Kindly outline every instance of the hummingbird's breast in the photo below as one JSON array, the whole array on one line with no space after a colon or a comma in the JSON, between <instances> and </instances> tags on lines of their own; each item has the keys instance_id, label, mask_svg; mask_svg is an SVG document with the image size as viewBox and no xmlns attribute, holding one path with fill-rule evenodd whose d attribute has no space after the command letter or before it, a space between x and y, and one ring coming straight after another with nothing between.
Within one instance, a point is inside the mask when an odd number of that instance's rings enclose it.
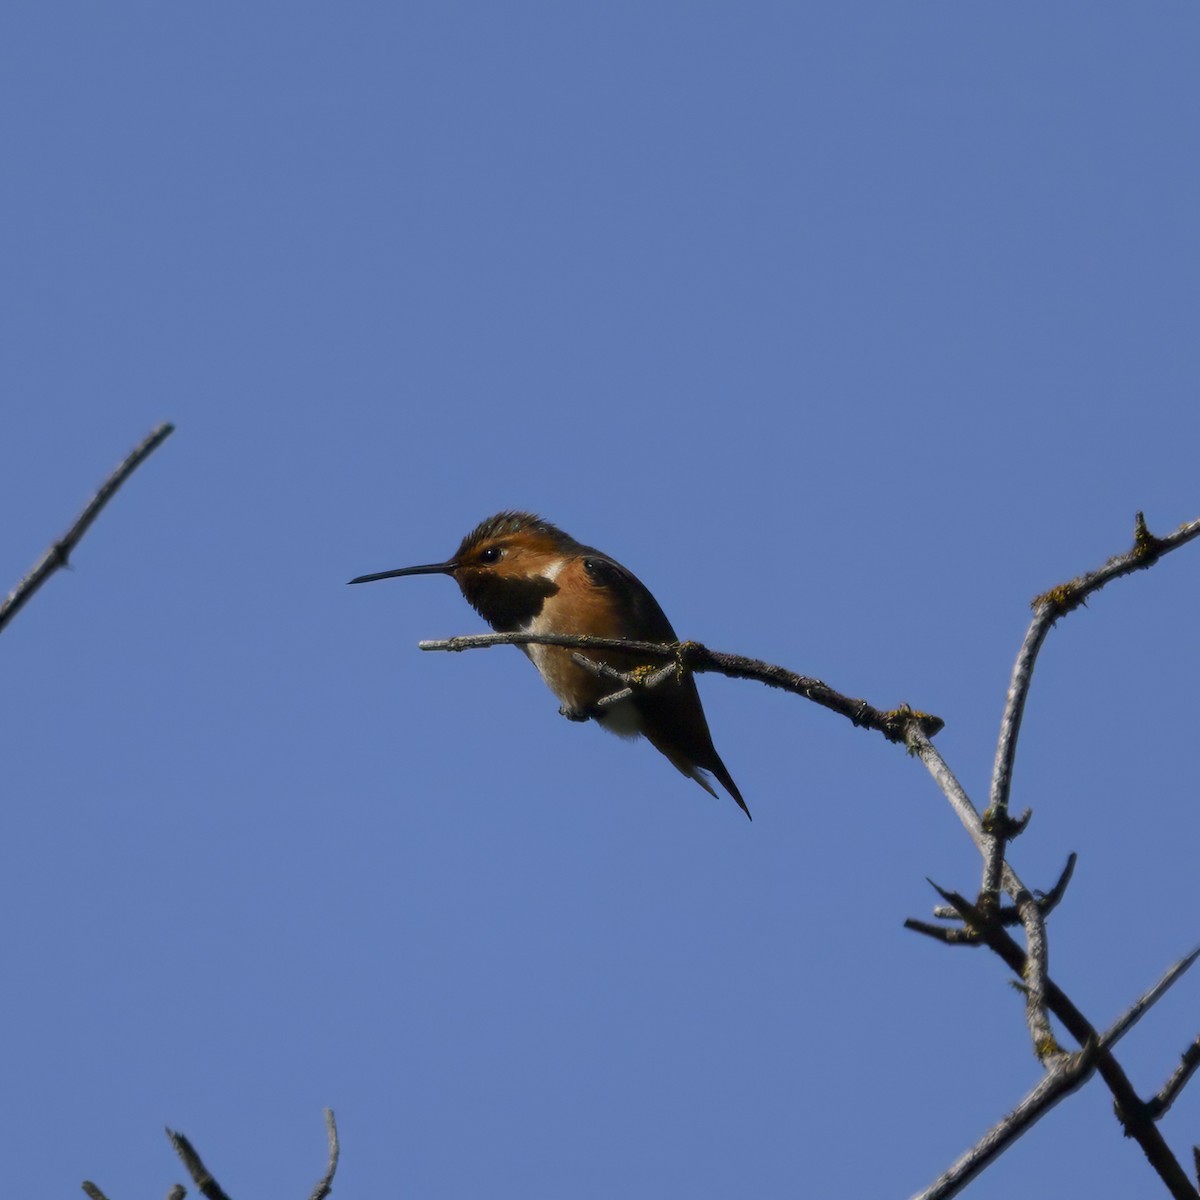
<instances>
[{"instance_id":1,"label":"hummingbird's breast","mask_svg":"<svg viewBox=\"0 0 1200 1200\"><path fill-rule=\"evenodd\" d=\"M584 567L582 557L565 557L548 563L542 577L557 590L546 596L541 608L523 627L526 632L542 634L576 634L610 638L631 637L624 615L607 594L596 588ZM625 672L637 664L630 656L611 651L575 651L567 648L535 645L523 647L549 688L568 709L584 710L615 689L614 682L597 676L574 660L573 654L581 654ZM632 705L619 705L611 709L602 723L612 731L633 736L640 732L640 721Z\"/></svg>"}]
</instances>

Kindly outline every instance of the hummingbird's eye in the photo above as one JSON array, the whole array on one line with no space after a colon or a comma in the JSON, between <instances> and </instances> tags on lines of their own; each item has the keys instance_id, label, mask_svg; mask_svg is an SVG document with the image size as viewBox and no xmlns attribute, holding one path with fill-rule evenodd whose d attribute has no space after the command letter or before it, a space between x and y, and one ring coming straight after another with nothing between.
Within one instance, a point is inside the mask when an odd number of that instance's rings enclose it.
<instances>
[{"instance_id":1,"label":"hummingbird's eye","mask_svg":"<svg viewBox=\"0 0 1200 1200\"><path fill-rule=\"evenodd\" d=\"M503 548L496 546L491 546L483 550L479 556L479 561L484 564L493 564L498 562L502 559L504 552Z\"/></svg>"}]
</instances>

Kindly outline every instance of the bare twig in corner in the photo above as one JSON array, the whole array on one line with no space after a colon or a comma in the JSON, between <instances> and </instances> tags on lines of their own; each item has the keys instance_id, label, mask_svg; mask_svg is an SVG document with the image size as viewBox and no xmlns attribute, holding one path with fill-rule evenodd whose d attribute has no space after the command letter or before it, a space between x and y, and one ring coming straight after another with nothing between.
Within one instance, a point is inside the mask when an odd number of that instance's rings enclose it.
<instances>
[{"instance_id":1,"label":"bare twig in corner","mask_svg":"<svg viewBox=\"0 0 1200 1200\"><path fill-rule=\"evenodd\" d=\"M85 1180L81 1185L82 1189L91 1200L108 1200L105 1194L91 1181Z\"/></svg>"},{"instance_id":2,"label":"bare twig in corner","mask_svg":"<svg viewBox=\"0 0 1200 1200\"><path fill-rule=\"evenodd\" d=\"M1018 1106L995 1126L941 1176L914 1200L945 1200L957 1194L1020 1136L1063 1098L1080 1087L1095 1070L1101 1053L1109 1051L1190 966L1196 959L1198 953L1194 952L1169 970L1159 982L1129 1008L1098 1041L1089 1040L1078 1053L1063 1058Z\"/></svg>"},{"instance_id":3,"label":"bare twig in corner","mask_svg":"<svg viewBox=\"0 0 1200 1200\"><path fill-rule=\"evenodd\" d=\"M1159 982L1143 996L1099 1039L1089 1038L1078 1053L1062 1058L1023 1101L914 1200L945 1200L956 1195L1019 1137L1064 1097L1079 1088L1090 1076L1115 1044L1192 964L1198 956L1194 953L1169 970ZM1171 1195L1188 1196L1190 1192L1180 1189L1181 1180L1175 1177ZM1188 1186L1184 1177L1182 1187Z\"/></svg>"},{"instance_id":4,"label":"bare twig in corner","mask_svg":"<svg viewBox=\"0 0 1200 1200\"><path fill-rule=\"evenodd\" d=\"M0 606L0 632L29 599L54 572L67 565L70 554L107 503L135 470L174 430L173 424L163 423L152 431L119 466L99 489L75 522L63 537L54 542L30 572L17 585Z\"/></svg>"},{"instance_id":5,"label":"bare twig in corner","mask_svg":"<svg viewBox=\"0 0 1200 1200\"><path fill-rule=\"evenodd\" d=\"M340 1152L338 1134L333 1110L325 1107L324 1112L329 1150L328 1164L325 1174L311 1193L310 1200L325 1200L332 1189L333 1180L338 1166Z\"/></svg>"},{"instance_id":6,"label":"bare twig in corner","mask_svg":"<svg viewBox=\"0 0 1200 1200\"><path fill-rule=\"evenodd\" d=\"M199 1155L185 1136L168 1128L166 1132L175 1150L191 1176L196 1187L207 1200L229 1200L229 1198L205 1166Z\"/></svg>"},{"instance_id":7,"label":"bare twig in corner","mask_svg":"<svg viewBox=\"0 0 1200 1200\"><path fill-rule=\"evenodd\" d=\"M1067 1058L1055 1069L1046 1074L1025 1099L925 1190L917 1195L913 1200L947 1200L956 1195L1027 1130L1064 1098L1076 1090L1090 1077L1095 1067L1096 1047L1090 1044L1078 1053Z\"/></svg>"}]
</instances>

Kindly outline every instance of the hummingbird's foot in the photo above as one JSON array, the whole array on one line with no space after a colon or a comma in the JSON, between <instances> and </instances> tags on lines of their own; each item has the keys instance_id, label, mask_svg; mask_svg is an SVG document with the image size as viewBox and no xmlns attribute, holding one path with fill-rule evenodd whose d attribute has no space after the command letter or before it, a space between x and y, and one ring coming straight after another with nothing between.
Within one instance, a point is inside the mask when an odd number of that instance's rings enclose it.
<instances>
[{"instance_id":1,"label":"hummingbird's foot","mask_svg":"<svg viewBox=\"0 0 1200 1200\"><path fill-rule=\"evenodd\" d=\"M584 708L575 708L564 705L559 707L559 713L567 719L574 722L586 722L592 719L596 714L595 708L592 705Z\"/></svg>"}]
</instances>

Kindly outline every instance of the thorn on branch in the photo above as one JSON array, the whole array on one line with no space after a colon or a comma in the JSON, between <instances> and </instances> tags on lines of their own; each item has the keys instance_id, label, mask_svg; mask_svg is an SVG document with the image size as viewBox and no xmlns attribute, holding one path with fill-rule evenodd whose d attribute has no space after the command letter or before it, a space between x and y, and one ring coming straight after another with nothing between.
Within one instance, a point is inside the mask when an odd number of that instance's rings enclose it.
<instances>
[{"instance_id":1,"label":"thorn on branch","mask_svg":"<svg viewBox=\"0 0 1200 1200\"><path fill-rule=\"evenodd\" d=\"M986 911L985 906L972 904L962 895L942 888L931 879L926 879L930 884L954 911L963 922L966 929L976 936L983 936L988 926L994 923L992 914Z\"/></svg>"},{"instance_id":2,"label":"thorn on branch","mask_svg":"<svg viewBox=\"0 0 1200 1200\"><path fill-rule=\"evenodd\" d=\"M183 1134L175 1132L168 1127L166 1133L173 1147L191 1176L196 1187L207 1200L229 1200L229 1198L209 1171L190 1142Z\"/></svg>"},{"instance_id":3,"label":"thorn on branch","mask_svg":"<svg viewBox=\"0 0 1200 1200\"><path fill-rule=\"evenodd\" d=\"M1007 812L1001 813L990 807L982 816L981 821L983 831L993 837L998 837L1006 841L1011 841L1023 833L1032 816L1032 810L1027 808L1016 818L1010 817Z\"/></svg>"},{"instance_id":4,"label":"thorn on branch","mask_svg":"<svg viewBox=\"0 0 1200 1200\"><path fill-rule=\"evenodd\" d=\"M1165 1115L1200 1065L1200 1036L1184 1051L1179 1065L1160 1091L1148 1104L1149 1115L1156 1121Z\"/></svg>"},{"instance_id":5,"label":"thorn on branch","mask_svg":"<svg viewBox=\"0 0 1200 1200\"><path fill-rule=\"evenodd\" d=\"M910 917L903 922L905 928L949 945L961 945L971 947L977 947L983 944L974 930L963 927L936 926Z\"/></svg>"},{"instance_id":6,"label":"thorn on branch","mask_svg":"<svg viewBox=\"0 0 1200 1200\"><path fill-rule=\"evenodd\" d=\"M1072 851L1058 880L1049 892L1036 891L1034 895L1037 906L1044 917L1048 916L1060 903L1073 874L1078 856ZM1016 905L1002 905L998 914L1000 924L1011 927L1022 923L1020 911Z\"/></svg>"},{"instance_id":7,"label":"thorn on branch","mask_svg":"<svg viewBox=\"0 0 1200 1200\"><path fill-rule=\"evenodd\" d=\"M1148 528L1142 511L1138 511L1135 516L1134 546L1132 553L1141 560L1142 565L1150 566L1159 556L1165 543L1153 535Z\"/></svg>"}]
</instances>

